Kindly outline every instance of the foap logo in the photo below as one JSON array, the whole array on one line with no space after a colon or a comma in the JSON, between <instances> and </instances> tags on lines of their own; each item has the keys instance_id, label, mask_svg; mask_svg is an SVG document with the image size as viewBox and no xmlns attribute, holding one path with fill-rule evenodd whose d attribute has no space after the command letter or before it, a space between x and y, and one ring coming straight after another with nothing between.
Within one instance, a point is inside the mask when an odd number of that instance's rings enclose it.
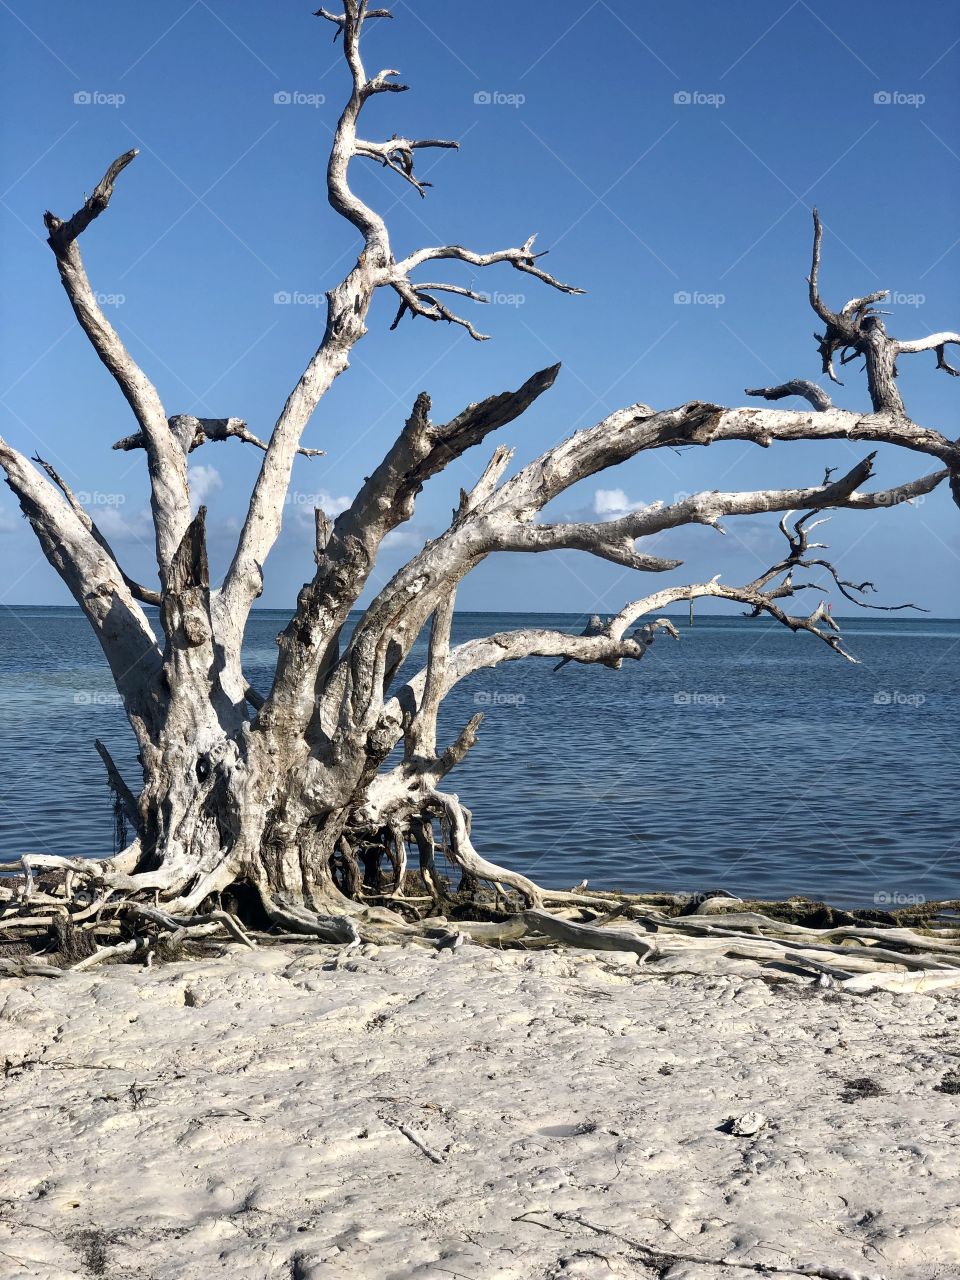
<instances>
[{"instance_id":1,"label":"foap logo","mask_svg":"<svg viewBox=\"0 0 960 1280\"><path fill-rule=\"evenodd\" d=\"M911 93L895 90L874 92L873 97L874 104L880 106L905 106L918 108L926 102L926 96L921 93Z\"/></svg>"},{"instance_id":2,"label":"foap logo","mask_svg":"<svg viewBox=\"0 0 960 1280\"><path fill-rule=\"evenodd\" d=\"M726 300L725 294L699 291L678 290L673 294L673 301L675 305L683 305L706 306L717 308L725 304Z\"/></svg>"},{"instance_id":3,"label":"foap logo","mask_svg":"<svg viewBox=\"0 0 960 1280\"><path fill-rule=\"evenodd\" d=\"M121 293L109 293L95 292L94 298L98 305L102 307L107 306L121 306L125 304L126 300L125 294Z\"/></svg>"},{"instance_id":4,"label":"foap logo","mask_svg":"<svg viewBox=\"0 0 960 1280\"><path fill-rule=\"evenodd\" d=\"M695 106L707 106L717 109L726 103L726 96L721 93L710 93L697 90L693 91L686 90L675 92L673 96L674 105Z\"/></svg>"},{"instance_id":5,"label":"foap logo","mask_svg":"<svg viewBox=\"0 0 960 1280\"><path fill-rule=\"evenodd\" d=\"M80 504L85 507L93 506L106 507L118 507L124 505L126 501L126 495L119 493L106 493L98 491L78 491L75 496Z\"/></svg>"},{"instance_id":6,"label":"foap logo","mask_svg":"<svg viewBox=\"0 0 960 1280\"><path fill-rule=\"evenodd\" d=\"M897 890L891 891L880 891L876 892L873 896L874 905L883 907L892 906L896 907L921 906L925 904L927 900L924 894L910 893Z\"/></svg>"},{"instance_id":7,"label":"foap logo","mask_svg":"<svg viewBox=\"0 0 960 1280\"><path fill-rule=\"evenodd\" d=\"M115 692L85 690L75 694L73 700L74 704L80 706L100 706L121 707L123 704L121 696Z\"/></svg>"},{"instance_id":8,"label":"foap logo","mask_svg":"<svg viewBox=\"0 0 960 1280\"><path fill-rule=\"evenodd\" d=\"M294 291L281 290L274 293L273 301L275 305L294 305L319 307L326 302L326 295L322 293L307 292L294 290Z\"/></svg>"},{"instance_id":9,"label":"foap logo","mask_svg":"<svg viewBox=\"0 0 960 1280\"><path fill-rule=\"evenodd\" d=\"M326 96L321 93L309 93L297 90L278 91L273 94L273 101L275 105L282 105L305 106L316 108L323 106L326 101Z\"/></svg>"},{"instance_id":10,"label":"foap logo","mask_svg":"<svg viewBox=\"0 0 960 1280\"><path fill-rule=\"evenodd\" d=\"M878 507L888 506L892 507L903 504L915 507L923 505L927 500L927 495L920 494L909 497L904 497L895 490L884 493L877 493L873 495L873 500Z\"/></svg>"},{"instance_id":11,"label":"foap logo","mask_svg":"<svg viewBox=\"0 0 960 1280\"><path fill-rule=\"evenodd\" d=\"M329 502L329 496L324 493L307 493L296 491L287 493L284 497L284 505L314 509L324 509Z\"/></svg>"},{"instance_id":12,"label":"foap logo","mask_svg":"<svg viewBox=\"0 0 960 1280\"><path fill-rule=\"evenodd\" d=\"M914 708L920 708L926 701L926 696L921 693L907 693L896 690L892 691L879 691L873 696L874 705L891 706L904 706Z\"/></svg>"},{"instance_id":13,"label":"foap logo","mask_svg":"<svg viewBox=\"0 0 960 1280\"><path fill-rule=\"evenodd\" d=\"M917 308L924 306L927 300L925 294L921 293L909 293L897 291L893 291L890 295L890 302L895 305L905 306Z\"/></svg>"},{"instance_id":14,"label":"foap logo","mask_svg":"<svg viewBox=\"0 0 960 1280\"><path fill-rule=\"evenodd\" d=\"M518 108L524 105L527 99L523 93L510 93L497 90L486 90L474 92L473 99L474 105L508 106Z\"/></svg>"},{"instance_id":15,"label":"foap logo","mask_svg":"<svg viewBox=\"0 0 960 1280\"><path fill-rule=\"evenodd\" d=\"M522 293L514 293L497 291L493 292L480 291L477 295L484 303L517 307L524 305L526 301L526 295Z\"/></svg>"},{"instance_id":16,"label":"foap logo","mask_svg":"<svg viewBox=\"0 0 960 1280\"><path fill-rule=\"evenodd\" d=\"M122 93L110 93L97 90L76 91L73 96L74 105L93 106L106 106L118 108L126 102L126 96Z\"/></svg>"},{"instance_id":17,"label":"foap logo","mask_svg":"<svg viewBox=\"0 0 960 1280\"><path fill-rule=\"evenodd\" d=\"M711 692L681 691L673 695L674 705L682 706L707 707L717 709L724 705L726 701L725 695Z\"/></svg>"},{"instance_id":18,"label":"foap logo","mask_svg":"<svg viewBox=\"0 0 960 1280\"><path fill-rule=\"evenodd\" d=\"M527 700L525 695L521 693L508 693L496 691L481 690L474 693L474 704L478 706L492 706L496 707L505 706L512 706L516 707L523 706Z\"/></svg>"}]
</instances>

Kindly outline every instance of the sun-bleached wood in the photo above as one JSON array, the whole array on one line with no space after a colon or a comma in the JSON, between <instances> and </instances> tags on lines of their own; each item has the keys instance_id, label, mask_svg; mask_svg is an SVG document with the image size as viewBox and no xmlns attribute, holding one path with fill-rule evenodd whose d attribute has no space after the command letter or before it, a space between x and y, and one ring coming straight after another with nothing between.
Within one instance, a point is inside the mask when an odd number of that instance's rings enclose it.
<instances>
[{"instance_id":1,"label":"sun-bleached wood","mask_svg":"<svg viewBox=\"0 0 960 1280\"><path fill-rule=\"evenodd\" d=\"M416 900L431 910L446 894L435 869L438 848L469 882L490 881L504 899L534 911L592 904L590 894L548 891L523 874L485 859L467 807L443 782L468 754L481 728L479 712L447 743L437 741L441 702L460 681L505 662L544 658L560 669L572 662L618 668L678 633L663 610L701 597L724 600L808 634L854 661L825 602L830 589L867 608L872 584L845 579L809 535L825 510L874 511L914 501L960 475L960 442L909 419L894 383L897 356L933 350L945 370L944 348L960 339L947 331L906 343L886 336L871 293L834 312L819 297L822 226L816 214L808 298L825 331L817 337L824 373L835 378L834 357L866 359L870 412L837 408L818 384L798 379L748 393L772 400L799 394L809 408L729 407L695 400L661 410L635 402L576 432L511 474L513 448L499 443L476 468L481 478L460 494L449 524L374 592L348 637L343 637L387 536L412 519L422 486L550 394L560 366L538 370L515 390L490 395L435 423L428 394L417 395L398 436L336 519L317 511L315 564L279 641L271 687L253 690L241 664L243 635L281 526L295 458L324 452L302 441L313 414L365 336L373 296L386 289L399 299L398 316L442 320L485 338L443 300L486 301L476 285L415 278L424 266L508 267L565 295L582 291L545 271L531 235L516 247L481 251L454 244L422 247L397 258L384 217L351 187L351 162L373 160L424 197L430 185L414 172L422 150L457 150L456 140L360 137L358 121L371 99L405 90L391 68L368 74L359 51L365 21L393 15L349 0L340 14L319 10L343 51L350 84L327 159L328 203L358 234L357 260L327 294L323 332L265 439L240 418L169 414L98 305L78 249L81 234L94 233L136 151L120 155L71 219L45 215L51 249L76 318L133 411L136 429L112 447L145 451L156 540L157 586L134 583L63 477L0 440L0 464L47 557L87 616L104 650L137 741L143 778L123 780L105 756L112 783L137 833L133 845L114 858L23 856L22 902L11 908L25 930L38 908L62 911L69 898L49 873L61 873L82 912L102 900L95 919L115 920L131 904L141 933L182 929L248 939L251 922L351 946L368 931L410 928ZM458 584L491 554L577 551L643 574L673 573L683 562L670 554L670 531L695 524L722 533L724 520L777 513L786 543L784 556L748 583L690 582L641 591L613 617L594 619L581 635L531 626L454 644L453 613ZM644 505L608 521L544 517L544 509L578 485L648 451L833 440L871 450L839 478L799 476L790 487L745 491L710 490ZM253 445L263 458L223 582L211 583L206 551L206 512L192 510L187 460L196 447L234 439ZM924 473L895 487L868 489L881 443L917 455ZM403 891L408 838L417 843L427 897ZM399 677L416 640L430 626L426 668ZM255 891L236 900L244 922L209 905L236 885ZM364 882L359 865L374 867L383 857L394 867L388 887ZM325 444L332 453L347 442L335 433Z\"/></svg>"}]
</instances>

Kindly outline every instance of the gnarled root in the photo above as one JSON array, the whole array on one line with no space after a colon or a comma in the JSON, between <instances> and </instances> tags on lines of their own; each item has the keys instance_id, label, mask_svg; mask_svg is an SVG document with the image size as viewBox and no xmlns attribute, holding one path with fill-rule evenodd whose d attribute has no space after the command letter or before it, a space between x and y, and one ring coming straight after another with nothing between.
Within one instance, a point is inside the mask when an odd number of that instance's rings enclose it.
<instances>
[{"instance_id":1,"label":"gnarled root","mask_svg":"<svg viewBox=\"0 0 960 1280\"><path fill-rule=\"evenodd\" d=\"M260 897L265 911L272 924L288 933L313 937L324 942L346 944L350 946L359 945L360 937L353 921L346 916L325 916L292 904L280 904L273 900L264 888L259 888Z\"/></svg>"},{"instance_id":2,"label":"gnarled root","mask_svg":"<svg viewBox=\"0 0 960 1280\"><path fill-rule=\"evenodd\" d=\"M461 804L457 795L432 791L427 801L440 815L447 825L450 837L449 852L452 860L468 875L499 885L505 884L517 889L531 906L538 906L543 902L544 891L532 881L521 874L499 866L481 857L472 844L469 833L467 812Z\"/></svg>"},{"instance_id":3,"label":"gnarled root","mask_svg":"<svg viewBox=\"0 0 960 1280\"><path fill-rule=\"evenodd\" d=\"M373 894L360 882L354 836L339 841L340 885L331 869L303 900L293 901L256 879L247 882L261 908L224 910L216 894L232 882L229 859L179 885L169 873L130 874L140 855L136 844L115 859L97 860L28 855L21 861L22 881L5 883L0 901L0 945L49 949L59 964L80 973L105 962L162 958L183 941L256 945L250 930L261 930L265 916L277 936L355 949L362 941L416 940L441 947L467 940L478 945L565 948L636 955L648 975L705 971L735 964L743 971L860 991L880 988L905 992L960 986L960 931L955 917L931 903L904 922L877 912L836 912L812 905L805 917L795 903L744 903L720 890L693 896L587 892L585 882L566 892L545 889L523 875L483 859L472 843L469 812L456 795L425 788L414 812L395 813L355 832L381 850L393 851L394 878L384 892ZM449 894L435 865L433 824L438 818L444 830L446 857L467 876L493 886L472 900ZM0 976L55 975L64 971L44 961L0 953ZM426 897L404 897L407 831L417 843Z\"/></svg>"}]
</instances>

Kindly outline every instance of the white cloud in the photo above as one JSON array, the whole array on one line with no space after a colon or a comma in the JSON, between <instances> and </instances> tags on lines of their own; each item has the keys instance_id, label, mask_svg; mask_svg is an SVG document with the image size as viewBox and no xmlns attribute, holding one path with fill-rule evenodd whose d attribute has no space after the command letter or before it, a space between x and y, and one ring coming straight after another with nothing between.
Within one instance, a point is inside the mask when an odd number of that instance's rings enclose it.
<instances>
[{"instance_id":1,"label":"white cloud","mask_svg":"<svg viewBox=\"0 0 960 1280\"><path fill-rule=\"evenodd\" d=\"M617 519L640 510L651 510L660 507L662 503L649 504L629 499L625 491L619 488L613 489L600 488L595 491L593 505L593 514L600 517L604 521Z\"/></svg>"},{"instance_id":2,"label":"white cloud","mask_svg":"<svg viewBox=\"0 0 960 1280\"><path fill-rule=\"evenodd\" d=\"M223 488L223 480L218 470L213 466L201 464L194 464L189 467L188 476L191 493L191 507L194 512L205 502L210 493Z\"/></svg>"},{"instance_id":3,"label":"white cloud","mask_svg":"<svg viewBox=\"0 0 960 1280\"><path fill-rule=\"evenodd\" d=\"M600 515L619 515L628 509L628 500L624 489L601 489L595 491L593 507L594 513Z\"/></svg>"},{"instance_id":4,"label":"white cloud","mask_svg":"<svg viewBox=\"0 0 960 1280\"><path fill-rule=\"evenodd\" d=\"M314 505L319 507L332 519L351 506L352 498L345 496L336 497L321 489L316 495L317 500Z\"/></svg>"},{"instance_id":5,"label":"white cloud","mask_svg":"<svg viewBox=\"0 0 960 1280\"><path fill-rule=\"evenodd\" d=\"M351 505L352 499L344 495L334 496L323 488L313 492L293 491L288 496L288 503L293 507L294 521L298 527L310 529L311 534L315 526L315 509L320 507L331 521Z\"/></svg>"}]
</instances>

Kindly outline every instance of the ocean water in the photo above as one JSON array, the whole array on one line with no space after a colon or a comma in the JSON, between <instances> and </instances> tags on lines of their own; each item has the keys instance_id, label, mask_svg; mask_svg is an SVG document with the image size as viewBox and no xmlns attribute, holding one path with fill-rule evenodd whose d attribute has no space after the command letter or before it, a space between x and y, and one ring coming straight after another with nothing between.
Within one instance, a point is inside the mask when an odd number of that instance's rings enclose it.
<instances>
[{"instance_id":1,"label":"ocean water","mask_svg":"<svg viewBox=\"0 0 960 1280\"><path fill-rule=\"evenodd\" d=\"M478 743L448 784L474 812L474 843L487 858L508 863L547 885L566 886L586 877L597 887L683 891L722 887L738 895L781 897L798 892L846 905L886 905L960 896L957 778L960 764L960 621L863 616L844 622L847 643L862 663L851 666L809 635L793 636L770 621L700 615L692 628L677 617L682 639L659 638L643 660L617 671L571 664L553 674L553 660L540 659L477 673L455 690L440 715L441 745L479 709L486 713ZM136 782L135 748L99 648L79 611L67 608L0 608L0 861L25 851L99 855L112 849L112 806L93 738L104 739L128 780ZM269 688L277 635L287 615L265 610L253 613L246 649L246 671L256 687ZM455 619L455 640L528 625L579 630L585 620L577 616L462 613ZM425 637L410 659L415 670L425 657Z\"/></svg>"}]
</instances>

